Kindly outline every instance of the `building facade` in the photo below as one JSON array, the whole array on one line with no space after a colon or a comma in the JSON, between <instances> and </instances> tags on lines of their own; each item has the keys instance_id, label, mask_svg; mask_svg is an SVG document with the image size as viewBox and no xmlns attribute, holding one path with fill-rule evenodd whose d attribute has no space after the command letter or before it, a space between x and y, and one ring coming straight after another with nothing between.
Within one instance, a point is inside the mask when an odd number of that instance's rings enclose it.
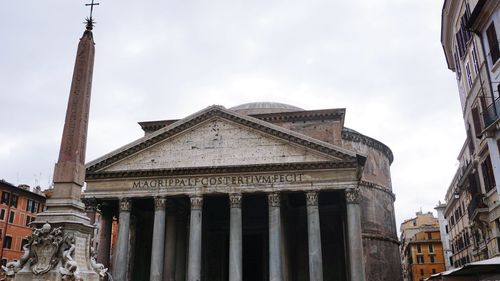
<instances>
[{"instance_id":1,"label":"building facade","mask_svg":"<svg viewBox=\"0 0 500 281\"><path fill-rule=\"evenodd\" d=\"M389 148L380 142L344 127L345 109L308 110L277 103L251 103L227 109L221 106L211 106L180 120L140 122L146 135L136 141L87 164L85 199L97 205L101 215L98 239L98 261L110 266L114 280L253 280L402 280L393 204L395 199L391 186L390 167L393 157ZM113 217L119 218L116 245L111 249Z\"/></svg>"},{"instance_id":2,"label":"building facade","mask_svg":"<svg viewBox=\"0 0 500 281\"><path fill-rule=\"evenodd\" d=\"M459 1L448 0L444 2L442 17L442 33L441 40L449 69L455 72L458 86L467 138L459 157L460 166L447 192L446 203L452 205L446 207L444 214L451 229L458 222L457 236L450 235L451 240L458 239L451 243L453 249L462 253L458 255L455 252L453 264L461 264L465 262L481 260L500 255L500 156L499 152L500 124L499 81L500 83L498 35L500 6L498 1L469 0Z\"/></svg>"},{"instance_id":3,"label":"building facade","mask_svg":"<svg viewBox=\"0 0 500 281\"><path fill-rule=\"evenodd\" d=\"M439 202L435 209L437 212L438 221L439 225L439 230L443 249L444 261L446 270L452 269L452 252L450 244L449 233L449 226L447 220L446 220L444 215L444 211L446 207L446 204Z\"/></svg>"},{"instance_id":4,"label":"building facade","mask_svg":"<svg viewBox=\"0 0 500 281\"><path fill-rule=\"evenodd\" d=\"M12 260L20 258L24 252L23 247L27 242L27 237L31 235L30 223L35 219L37 214L43 211L46 199L40 188L36 188L34 192L30 191L30 187L26 185L22 185L16 186L4 180L0 180L0 191L1 195L0 202L0 242L2 247L0 249L0 258L3 265Z\"/></svg>"},{"instance_id":5,"label":"building facade","mask_svg":"<svg viewBox=\"0 0 500 281\"><path fill-rule=\"evenodd\" d=\"M408 281L419 281L423 280L431 275L445 270L444 251L442 245L438 219L434 217L431 212L426 213L420 212L416 212L416 217L406 220L402 223L400 228L401 234L400 240L401 244L400 250L403 269L403 280Z\"/></svg>"}]
</instances>

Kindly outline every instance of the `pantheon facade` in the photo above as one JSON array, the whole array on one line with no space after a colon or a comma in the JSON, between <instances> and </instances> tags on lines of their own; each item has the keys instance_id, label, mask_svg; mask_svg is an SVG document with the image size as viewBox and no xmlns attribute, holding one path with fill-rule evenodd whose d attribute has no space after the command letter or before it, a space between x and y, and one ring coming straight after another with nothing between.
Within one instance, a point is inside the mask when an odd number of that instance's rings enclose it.
<instances>
[{"instance_id":1,"label":"pantheon facade","mask_svg":"<svg viewBox=\"0 0 500 281\"><path fill-rule=\"evenodd\" d=\"M90 212L97 209L101 217L96 236L98 261L109 267L115 281L164 281L256 281L347 280L398 281L402 279L393 205L395 198L391 186L390 167L393 157L391 150L383 143L344 126L345 109L304 110L293 106L277 103L251 103L230 108L214 105L179 120L168 120L139 122L146 135L87 164L85 200ZM113 221L118 221L118 226L113 228Z\"/></svg>"}]
</instances>

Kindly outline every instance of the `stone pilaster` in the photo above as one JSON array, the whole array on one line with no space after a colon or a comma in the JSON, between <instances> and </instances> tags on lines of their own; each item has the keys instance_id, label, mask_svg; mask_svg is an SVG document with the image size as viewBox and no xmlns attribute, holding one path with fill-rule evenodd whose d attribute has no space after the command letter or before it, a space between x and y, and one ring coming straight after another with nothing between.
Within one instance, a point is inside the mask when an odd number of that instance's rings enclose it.
<instances>
[{"instance_id":1,"label":"stone pilaster","mask_svg":"<svg viewBox=\"0 0 500 281\"><path fill-rule=\"evenodd\" d=\"M268 193L269 217L269 272L270 276L269 281L282 281L283 279L282 265L281 236L281 225L280 202L280 193Z\"/></svg>"},{"instance_id":2,"label":"stone pilaster","mask_svg":"<svg viewBox=\"0 0 500 281\"><path fill-rule=\"evenodd\" d=\"M361 200L360 190L357 188L351 188L345 190L347 214L347 237L349 237L348 241L349 263L349 269L350 280L365 281L365 271L363 257L362 229L361 226L361 210L360 206Z\"/></svg>"},{"instance_id":3,"label":"stone pilaster","mask_svg":"<svg viewBox=\"0 0 500 281\"><path fill-rule=\"evenodd\" d=\"M242 279L243 268L242 267L242 211L241 206L242 194L229 194L230 206L230 236L229 259L229 280L234 281L241 281Z\"/></svg>"},{"instance_id":4,"label":"stone pilaster","mask_svg":"<svg viewBox=\"0 0 500 281\"><path fill-rule=\"evenodd\" d=\"M320 219L319 212L318 195L318 191L306 192L308 231L309 267L309 271L310 281L323 281L322 251L321 240Z\"/></svg>"},{"instance_id":5,"label":"stone pilaster","mask_svg":"<svg viewBox=\"0 0 500 281\"><path fill-rule=\"evenodd\" d=\"M201 266L202 258L201 254L202 238L202 216L203 196L194 196L190 198L191 204L190 228L189 241L188 269L187 277L187 281L201 281Z\"/></svg>"}]
</instances>

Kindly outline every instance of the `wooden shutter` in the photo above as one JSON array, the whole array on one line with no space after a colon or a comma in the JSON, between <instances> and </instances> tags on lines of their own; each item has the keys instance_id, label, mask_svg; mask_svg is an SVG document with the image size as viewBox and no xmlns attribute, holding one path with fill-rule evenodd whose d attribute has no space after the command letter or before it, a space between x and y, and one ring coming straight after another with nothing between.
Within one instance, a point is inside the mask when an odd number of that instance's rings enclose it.
<instances>
[{"instance_id":1,"label":"wooden shutter","mask_svg":"<svg viewBox=\"0 0 500 281\"><path fill-rule=\"evenodd\" d=\"M496 31L494 24L494 22L492 22L486 31L488 43L490 48L490 52L492 60L492 64L494 64L500 57L500 53L498 41Z\"/></svg>"}]
</instances>

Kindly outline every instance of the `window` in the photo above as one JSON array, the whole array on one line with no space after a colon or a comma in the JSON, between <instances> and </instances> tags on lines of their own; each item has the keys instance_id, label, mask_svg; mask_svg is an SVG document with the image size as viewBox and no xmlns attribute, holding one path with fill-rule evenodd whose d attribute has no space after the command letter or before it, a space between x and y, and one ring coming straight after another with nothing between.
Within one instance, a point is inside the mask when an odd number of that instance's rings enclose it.
<instances>
[{"instance_id":1,"label":"window","mask_svg":"<svg viewBox=\"0 0 500 281\"><path fill-rule=\"evenodd\" d=\"M14 194L12 194L12 198L11 203L10 202L11 207L17 208L18 200L18 195Z\"/></svg>"},{"instance_id":2,"label":"window","mask_svg":"<svg viewBox=\"0 0 500 281\"><path fill-rule=\"evenodd\" d=\"M495 26L493 21L488 28L487 27L486 33L492 61L492 64L496 64L494 63L500 58L500 54L499 43L498 41Z\"/></svg>"},{"instance_id":3,"label":"window","mask_svg":"<svg viewBox=\"0 0 500 281\"><path fill-rule=\"evenodd\" d=\"M13 223L14 221L15 216L15 212L13 211L11 211L10 214L9 219L9 223Z\"/></svg>"},{"instance_id":4,"label":"window","mask_svg":"<svg viewBox=\"0 0 500 281\"><path fill-rule=\"evenodd\" d=\"M23 247L27 244L28 244L28 240L26 239L22 239L21 247L20 250L23 251Z\"/></svg>"},{"instance_id":5,"label":"window","mask_svg":"<svg viewBox=\"0 0 500 281\"><path fill-rule=\"evenodd\" d=\"M432 253L434 252L433 245L434 244L429 244L429 252Z\"/></svg>"},{"instance_id":6,"label":"window","mask_svg":"<svg viewBox=\"0 0 500 281\"><path fill-rule=\"evenodd\" d=\"M7 259L2 259L1 262L2 265L5 266L6 266L7 262Z\"/></svg>"},{"instance_id":7,"label":"window","mask_svg":"<svg viewBox=\"0 0 500 281\"><path fill-rule=\"evenodd\" d=\"M11 248L12 241L12 237L8 236L5 236L3 246L4 248L9 249Z\"/></svg>"},{"instance_id":8,"label":"window","mask_svg":"<svg viewBox=\"0 0 500 281\"><path fill-rule=\"evenodd\" d=\"M434 255L430 255L429 258L430 256L430 262L433 263L435 262L435 258Z\"/></svg>"},{"instance_id":9,"label":"window","mask_svg":"<svg viewBox=\"0 0 500 281\"><path fill-rule=\"evenodd\" d=\"M456 51L454 53L454 59L455 67L457 78L457 80L461 80L461 69L460 62L458 54L458 49L459 48L455 47Z\"/></svg>"},{"instance_id":10,"label":"window","mask_svg":"<svg viewBox=\"0 0 500 281\"><path fill-rule=\"evenodd\" d=\"M418 256L417 257L417 263L419 264L423 264L424 262L424 257L420 255Z\"/></svg>"},{"instance_id":11,"label":"window","mask_svg":"<svg viewBox=\"0 0 500 281\"><path fill-rule=\"evenodd\" d=\"M416 226L417 224L416 220L413 220L413 226Z\"/></svg>"},{"instance_id":12,"label":"window","mask_svg":"<svg viewBox=\"0 0 500 281\"><path fill-rule=\"evenodd\" d=\"M493 171L492 163L491 162L490 155L488 155L485 160L481 163L482 173L485 185L486 191L487 192L494 188L496 185L494 176Z\"/></svg>"},{"instance_id":13,"label":"window","mask_svg":"<svg viewBox=\"0 0 500 281\"><path fill-rule=\"evenodd\" d=\"M479 75L479 65L477 57L477 54L475 49L473 45L472 47L472 52L471 50L472 55L474 68L477 75Z\"/></svg>"},{"instance_id":14,"label":"window","mask_svg":"<svg viewBox=\"0 0 500 281\"><path fill-rule=\"evenodd\" d=\"M475 131L476 137L480 137L481 136L482 126L480 119L480 116L478 106L474 106L476 107L473 107L471 112L474 125L474 129Z\"/></svg>"},{"instance_id":15,"label":"window","mask_svg":"<svg viewBox=\"0 0 500 281\"><path fill-rule=\"evenodd\" d=\"M432 233L430 232L427 233L427 238L428 240L432 240Z\"/></svg>"},{"instance_id":16,"label":"window","mask_svg":"<svg viewBox=\"0 0 500 281\"><path fill-rule=\"evenodd\" d=\"M8 204L10 197L10 193L6 192L2 192L2 196L1 201L2 204Z\"/></svg>"},{"instance_id":17,"label":"window","mask_svg":"<svg viewBox=\"0 0 500 281\"><path fill-rule=\"evenodd\" d=\"M421 245L419 244L417 244L417 251L418 253L422 253Z\"/></svg>"},{"instance_id":18,"label":"window","mask_svg":"<svg viewBox=\"0 0 500 281\"><path fill-rule=\"evenodd\" d=\"M420 269L420 275L424 275L424 270L422 269Z\"/></svg>"},{"instance_id":19,"label":"window","mask_svg":"<svg viewBox=\"0 0 500 281\"><path fill-rule=\"evenodd\" d=\"M0 220L4 220L5 216L5 209L1 209L0 212Z\"/></svg>"},{"instance_id":20,"label":"window","mask_svg":"<svg viewBox=\"0 0 500 281\"><path fill-rule=\"evenodd\" d=\"M28 226L29 226L29 224L31 221L31 217L30 216L26 216L26 220L25 225Z\"/></svg>"},{"instance_id":21,"label":"window","mask_svg":"<svg viewBox=\"0 0 500 281\"><path fill-rule=\"evenodd\" d=\"M467 81L469 88L472 88L473 83L472 78L472 74L471 74L469 62L466 62L465 66L466 72Z\"/></svg>"},{"instance_id":22,"label":"window","mask_svg":"<svg viewBox=\"0 0 500 281\"><path fill-rule=\"evenodd\" d=\"M432 270L432 274L436 274L436 269L434 267Z\"/></svg>"},{"instance_id":23,"label":"window","mask_svg":"<svg viewBox=\"0 0 500 281\"><path fill-rule=\"evenodd\" d=\"M38 213L38 206L39 206L38 202L34 202L33 204L32 213Z\"/></svg>"},{"instance_id":24,"label":"window","mask_svg":"<svg viewBox=\"0 0 500 281\"><path fill-rule=\"evenodd\" d=\"M31 210L33 201L28 199L27 201L26 210L26 211L30 211Z\"/></svg>"}]
</instances>

